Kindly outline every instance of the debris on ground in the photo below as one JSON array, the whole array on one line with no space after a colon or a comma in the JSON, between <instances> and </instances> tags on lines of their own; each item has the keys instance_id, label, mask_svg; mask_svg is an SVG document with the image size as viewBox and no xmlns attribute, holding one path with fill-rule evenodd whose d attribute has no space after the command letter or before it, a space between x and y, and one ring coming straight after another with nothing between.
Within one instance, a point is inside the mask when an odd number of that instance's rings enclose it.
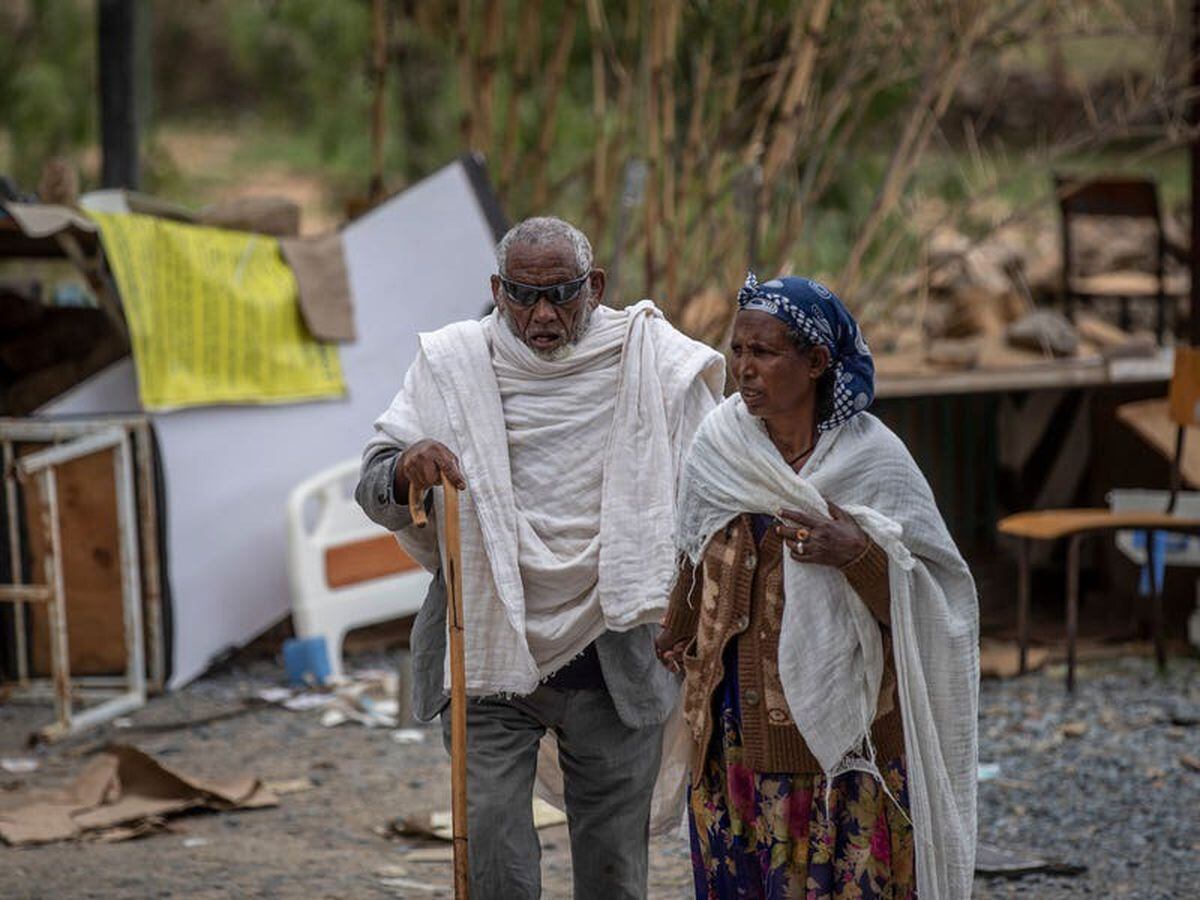
<instances>
[{"instance_id":1,"label":"debris on ground","mask_svg":"<svg viewBox=\"0 0 1200 900\"><path fill-rule=\"evenodd\" d=\"M410 892L415 890L430 893L442 893L446 891L446 887L401 877L381 878L379 884L386 888L399 892L399 896L403 897L410 896Z\"/></svg>"},{"instance_id":2,"label":"debris on ground","mask_svg":"<svg viewBox=\"0 0 1200 900\"><path fill-rule=\"evenodd\" d=\"M1042 858L1030 853L1005 849L980 841L977 846L975 870L977 875L994 876L1009 878L1016 878L1037 873L1054 875L1075 876L1085 874L1088 867L1055 860Z\"/></svg>"},{"instance_id":3,"label":"debris on ground","mask_svg":"<svg viewBox=\"0 0 1200 900\"><path fill-rule=\"evenodd\" d=\"M1007 331L1007 340L1012 346L1029 351L1059 358L1074 356L1079 346L1079 335L1074 326L1066 317L1057 311L1042 309L1030 313L1011 325Z\"/></svg>"},{"instance_id":4,"label":"debris on ground","mask_svg":"<svg viewBox=\"0 0 1200 900\"><path fill-rule=\"evenodd\" d=\"M999 764L995 763L979 763L977 767L977 781L989 781L998 777L1001 772L1001 768Z\"/></svg>"},{"instance_id":5,"label":"debris on ground","mask_svg":"<svg viewBox=\"0 0 1200 900\"><path fill-rule=\"evenodd\" d=\"M227 811L275 806L278 799L254 777L242 774L207 780L173 771L132 745L113 745L89 762L66 789L33 792L6 798L0 813L0 838L14 846L57 842L86 836L104 841L129 840L164 828L166 817L200 809Z\"/></svg>"},{"instance_id":6,"label":"debris on ground","mask_svg":"<svg viewBox=\"0 0 1200 900\"><path fill-rule=\"evenodd\" d=\"M444 846L424 847L406 852L402 857L406 862L415 864L430 863L453 863L453 846Z\"/></svg>"},{"instance_id":7,"label":"debris on ground","mask_svg":"<svg viewBox=\"0 0 1200 900\"><path fill-rule=\"evenodd\" d=\"M1020 675L1019 648L1015 641L1007 641L991 638L982 638L980 644L980 673L982 678L1012 678ZM1048 649L1040 647L1028 647L1027 652L1026 667L1028 672L1037 671L1045 665L1050 657Z\"/></svg>"},{"instance_id":8,"label":"debris on ground","mask_svg":"<svg viewBox=\"0 0 1200 900\"><path fill-rule=\"evenodd\" d=\"M395 728L400 725L399 680L396 671L378 670L366 670L327 685L297 689L275 686L258 691L256 697L262 701L281 706L292 711L322 710L321 724L326 727L336 727L347 722L354 722L369 727Z\"/></svg>"},{"instance_id":9,"label":"debris on ground","mask_svg":"<svg viewBox=\"0 0 1200 900\"><path fill-rule=\"evenodd\" d=\"M0 768L11 774L25 774L37 771L40 765L37 759L26 757L11 757L0 759Z\"/></svg>"},{"instance_id":10,"label":"debris on ground","mask_svg":"<svg viewBox=\"0 0 1200 900\"><path fill-rule=\"evenodd\" d=\"M452 816L451 811L431 810L415 813L394 819L390 824L390 831L400 837L432 839L443 841L453 841ZM538 829L548 828L566 823L567 819L565 813L540 798L535 797L533 801L533 826Z\"/></svg>"},{"instance_id":11,"label":"debris on ground","mask_svg":"<svg viewBox=\"0 0 1200 900\"><path fill-rule=\"evenodd\" d=\"M308 791L313 789L317 786L312 780L306 777L289 779L265 781L261 784L264 789L278 797Z\"/></svg>"},{"instance_id":12,"label":"debris on ground","mask_svg":"<svg viewBox=\"0 0 1200 900\"><path fill-rule=\"evenodd\" d=\"M285 796L275 809L147 820L157 837L141 844L78 840L13 851L0 845L0 897L28 895L31 883L46 897L77 897L81 884L94 897L193 896L263 896L291 900L329 896L438 897L438 891L382 883L389 877L433 886L452 897L451 843L398 836L388 821L402 811L449 809L450 762L435 725L420 744L395 744L389 728L321 727L319 711L296 712L263 703L251 713L183 731L149 733L139 747L177 771L215 773L214 759L267 780L312 779L315 789ZM1115 644L1080 641L1079 681L1073 696L1064 689L1057 630L1051 629L1050 664L1022 678L986 679L979 687L979 756L984 765L1000 765L999 776L978 781L980 842L1054 861L1088 864L1087 873L1073 875L1037 872L1013 878L980 874L971 895L979 900L1080 900L1097 897L1191 897L1200 881L1200 844L1196 834L1196 809L1200 807L1200 775L1180 760L1184 754L1200 759L1200 659L1173 655L1164 674L1157 671L1151 643ZM155 698L133 718L139 723L188 720L227 708L282 680L276 661L262 658ZM24 752L18 739L53 714L41 706L0 705L0 757L36 757L41 765L36 775L0 775L0 814L27 802L29 782L54 787L71 783L95 752L55 746L42 755ZM675 833L650 839L649 898L688 896L692 879L688 839ZM548 900L570 900L573 888L567 828L541 830L543 895ZM1065 739L1058 730L1073 720L1089 723L1084 739ZM364 658L373 668L388 668L394 661L382 653ZM408 871L376 874L392 864ZM122 741L129 731L111 731Z\"/></svg>"},{"instance_id":13,"label":"debris on ground","mask_svg":"<svg viewBox=\"0 0 1200 900\"><path fill-rule=\"evenodd\" d=\"M410 873L406 867L399 865L387 865L376 869L373 874L377 877L382 878L400 878L405 877Z\"/></svg>"},{"instance_id":14,"label":"debris on ground","mask_svg":"<svg viewBox=\"0 0 1200 900\"><path fill-rule=\"evenodd\" d=\"M931 230L919 266L887 279L874 294L883 299L860 310L860 320L875 352L877 371L894 377L942 371L995 370L1044 365L1047 356L1070 362L1101 362L1106 359L1153 356L1158 350L1153 334L1155 307L1152 303L1131 304L1127 327L1117 327L1115 303L1101 302L1076 312L1073 326L1050 311L1061 305L1062 265L1059 229L1052 214L1000 226L978 241L944 224ZM1130 284L1126 293L1153 293L1155 262L1155 236L1124 221L1119 227L1090 217L1073 225L1073 274L1115 297L1120 285ZM1185 267L1168 255L1166 281L1168 294L1187 293ZM717 320L711 299L699 295L684 313L686 322ZM1167 218L1168 229L1183 233L1182 224Z\"/></svg>"},{"instance_id":15,"label":"debris on ground","mask_svg":"<svg viewBox=\"0 0 1200 900\"><path fill-rule=\"evenodd\" d=\"M150 734L187 730L242 716L260 708L264 702L260 697L244 698L240 705L197 717L149 723L139 723L129 717L121 717L112 721L113 727L123 731Z\"/></svg>"}]
</instances>

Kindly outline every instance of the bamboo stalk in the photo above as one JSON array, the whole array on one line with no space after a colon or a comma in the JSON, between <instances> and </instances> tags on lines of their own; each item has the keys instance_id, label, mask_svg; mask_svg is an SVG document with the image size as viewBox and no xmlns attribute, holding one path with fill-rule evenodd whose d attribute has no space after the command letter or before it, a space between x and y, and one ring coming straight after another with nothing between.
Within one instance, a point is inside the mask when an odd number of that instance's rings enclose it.
<instances>
[{"instance_id":1,"label":"bamboo stalk","mask_svg":"<svg viewBox=\"0 0 1200 900\"><path fill-rule=\"evenodd\" d=\"M796 62L781 102L781 120L777 126L763 165L764 183L769 188L782 166L793 153L800 127L800 113L806 96L810 90L819 48L829 16L832 0L816 0L802 38Z\"/></svg>"},{"instance_id":2,"label":"bamboo stalk","mask_svg":"<svg viewBox=\"0 0 1200 900\"><path fill-rule=\"evenodd\" d=\"M852 295L860 279L863 259L879 228L895 206L925 147L934 127L941 118L965 70L983 20L980 16L975 21L971 32L963 38L955 51L947 51L927 71L924 86L891 157L870 212L853 245L839 282L839 288L844 297Z\"/></svg>"},{"instance_id":3,"label":"bamboo stalk","mask_svg":"<svg viewBox=\"0 0 1200 900\"><path fill-rule=\"evenodd\" d=\"M746 165L751 165L763 156L766 132L771 119L780 103L792 64L804 36L805 8L801 3L794 11L788 36L786 53L776 63L750 137L745 144L743 158Z\"/></svg>"},{"instance_id":4,"label":"bamboo stalk","mask_svg":"<svg viewBox=\"0 0 1200 900\"><path fill-rule=\"evenodd\" d=\"M485 0L484 20L485 24L476 70L478 82L477 95L477 147L490 152L494 141L494 112L496 77L499 60L499 47L503 31L503 0Z\"/></svg>"},{"instance_id":5,"label":"bamboo stalk","mask_svg":"<svg viewBox=\"0 0 1200 900\"><path fill-rule=\"evenodd\" d=\"M713 36L709 34L695 57L696 72L692 90L689 119L680 167L680 174L676 204L680 207L684 206L685 193L691 186L692 179L700 157L702 140L704 136L705 111L712 72L714 49Z\"/></svg>"},{"instance_id":6,"label":"bamboo stalk","mask_svg":"<svg viewBox=\"0 0 1200 900\"><path fill-rule=\"evenodd\" d=\"M367 204L373 204L382 198L384 192L383 183L385 126L385 107L387 52L386 0L372 0L372 55L371 72L373 96L372 100L371 139L372 158L370 179L367 194Z\"/></svg>"},{"instance_id":7,"label":"bamboo stalk","mask_svg":"<svg viewBox=\"0 0 1200 900\"><path fill-rule=\"evenodd\" d=\"M554 140L556 121L555 116L559 97L563 87L569 55L574 43L575 29L579 7L578 0L566 0L550 64L546 76L546 94L542 112L542 128L532 163L534 168L533 205L535 209L542 209L547 202L548 166L550 148Z\"/></svg>"},{"instance_id":8,"label":"bamboo stalk","mask_svg":"<svg viewBox=\"0 0 1200 900\"><path fill-rule=\"evenodd\" d=\"M472 59L470 30L471 22L470 0L458 0L457 11L455 47L459 72L459 84L462 107L462 116L460 128L462 142L467 148L473 150L477 148L476 132L477 120L474 68Z\"/></svg>"},{"instance_id":9,"label":"bamboo stalk","mask_svg":"<svg viewBox=\"0 0 1200 900\"><path fill-rule=\"evenodd\" d=\"M512 76L510 80L504 126L503 155L500 168L499 190L502 197L506 197L511 186L518 160L520 145L520 128L519 101L530 88L532 67L535 56L540 56L541 44L540 40L541 30L540 20L541 0L524 0L521 6L521 15L515 38L516 52Z\"/></svg>"},{"instance_id":10,"label":"bamboo stalk","mask_svg":"<svg viewBox=\"0 0 1200 900\"><path fill-rule=\"evenodd\" d=\"M689 104L689 116L681 153L678 180L675 185L675 208L668 252L671 258L677 261L683 261L689 245L687 232L683 226L688 217L687 199L700 193L700 185L695 182L704 133L705 112L711 78L714 47L713 37L709 33L694 57L694 76ZM672 296L681 297L698 287L698 283L686 286L681 290L677 285L671 292ZM694 267L689 266L688 271L695 271Z\"/></svg>"},{"instance_id":11,"label":"bamboo stalk","mask_svg":"<svg viewBox=\"0 0 1200 900\"><path fill-rule=\"evenodd\" d=\"M659 74L659 93L661 100L663 158L660 176L664 230L666 235L665 270L666 292L662 299L664 313L670 317L676 312L680 301L678 290L677 226L675 196L675 131L676 105L673 74L681 9L679 0L660 0L664 18L663 28L660 36L663 42L663 67Z\"/></svg>"},{"instance_id":12,"label":"bamboo stalk","mask_svg":"<svg viewBox=\"0 0 1200 900\"><path fill-rule=\"evenodd\" d=\"M648 48L644 81L647 163L647 184L645 206L644 245L644 296L654 296L656 282L656 246L661 217L661 194L658 187L662 160L662 144L658 84L663 66L663 15L661 6L651 4L648 9L649 23Z\"/></svg>"},{"instance_id":13,"label":"bamboo stalk","mask_svg":"<svg viewBox=\"0 0 1200 900\"><path fill-rule=\"evenodd\" d=\"M605 13L605 8L602 3L599 8L609 67L617 82L617 91L613 115L615 123L613 139L609 147L607 196L616 196L625 190L622 181L626 165L637 156L636 139L638 128L638 118L634 110L634 105L637 94L638 82L636 65L628 65L618 53L616 44ZM606 210L605 217L612 214Z\"/></svg>"},{"instance_id":14,"label":"bamboo stalk","mask_svg":"<svg viewBox=\"0 0 1200 900\"><path fill-rule=\"evenodd\" d=\"M593 153L591 191L589 218L592 222L594 234L604 234L606 222L608 179L607 169L609 148L609 128L607 118L607 76L604 52L603 15L599 0L588 0L586 4L590 35L593 90L593 116L598 130Z\"/></svg>"},{"instance_id":15,"label":"bamboo stalk","mask_svg":"<svg viewBox=\"0 0 1200 900\"><path fill-rule=\"evenodd\" d=\"M882 54L866 39L867 29L858 27L857 18L852 24L851 45L847 48L830 48L824 58L837 61L839 76L822 98L819 114L817 104L806 105L813 115L804 117L805 127L797 123L797 142L802 140L809 152L795 191L789 191L784 228L778 232L775 244L769 256L774 266L781 269L790 264L792 254L803 238L807 210L817 204L828 188L835 165L842 161L849 142L856 133L880 85L868 79L872 65L890 72L895 66L890 54Z\"/></svg>"}]
</instances>

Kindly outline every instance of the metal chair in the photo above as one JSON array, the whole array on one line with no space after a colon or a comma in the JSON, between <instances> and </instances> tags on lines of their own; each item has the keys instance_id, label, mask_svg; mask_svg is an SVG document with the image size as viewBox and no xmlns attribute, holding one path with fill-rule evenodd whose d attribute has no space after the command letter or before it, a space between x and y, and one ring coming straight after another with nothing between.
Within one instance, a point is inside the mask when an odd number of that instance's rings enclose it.
<instances>
[{"instance_id":1,"label":"metal chair","mask_svg":"<svg viewBox=\"0 0 1200 900\"><path fill-rule=\"evenodd\" d=\"M1176 430L1170 489L1163 511L1095 509L1056 509L1021 512L1001 519L997 525L999 533L1018 539L1019 586L1018 591L1018 636L1020 672L1026 672L1030 597L1030 546L1033 541L1068 540L1066 593L1067 689L1074 690L1078 622L1080 547L1084 536L1123 530L1144 532L1148 566L1152 574L1157 566L1158 542L1153 539L1153 532L1200 534L1200 519L1176 515L1176 505L1182 481L1181 468L1186 428L1200 423L1200 349L1182 346L1175 350L1175 366L1169 393L1169 413ZM1165 667L1166 657L1163 629L1162 583L1152 576L1152 627L1156 658L1160 667Z\"/></svg>"},{"instance_id":2,"label":"metal chair","mask_svg":"<svg viewBox=\"0 0 1200 900\"><path fill-rule=\"evenodd\" d=\"M1110 177L1084 180L1056 174L1054 181L1061 215L1062 295L1065 313L1072 319L1077 301L1091 302L1097 299L1116 299L1119 303L1119 325L1126 330L1130 327L1129 301L1152 300L1157 304L1155 332L1158 343L1163 343L1167 322L1167 309L1171 302L1184 294L1183 289L1168 285L1165 264L1168 252L1178 253L1167 241L1162 219L1156 183L1148 178ZM1088 216L1117 217L1152 221L1155 229L1154 272L1123 271L1091 276L1080 276L1075 273L1071 225L1073 221Z\"/></svg>"}]
</instances>

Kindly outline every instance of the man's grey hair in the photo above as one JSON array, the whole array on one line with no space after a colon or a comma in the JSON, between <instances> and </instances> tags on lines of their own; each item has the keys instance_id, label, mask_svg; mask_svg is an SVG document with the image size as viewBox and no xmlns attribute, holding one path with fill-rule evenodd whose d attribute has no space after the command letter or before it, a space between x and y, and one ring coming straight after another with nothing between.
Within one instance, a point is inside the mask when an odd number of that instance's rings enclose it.
<instances>
[{"instance_id":1,"label":"man's grey hair","mask_svg":"<svg viewBox=\"0 0 1200 900\"><path fill-rule=\"evenodd\" d=\"M589 240L578 228L563 219L546 216L529 218L515 225L505 234L496 247L496 254L500 275L507 275L506 265L509 249L515 245L530 245L561 240L568 242L572 246L578 265L578 273L581 275L591 270L593 263L593 251Z\"/></svg>"}]
</instances>

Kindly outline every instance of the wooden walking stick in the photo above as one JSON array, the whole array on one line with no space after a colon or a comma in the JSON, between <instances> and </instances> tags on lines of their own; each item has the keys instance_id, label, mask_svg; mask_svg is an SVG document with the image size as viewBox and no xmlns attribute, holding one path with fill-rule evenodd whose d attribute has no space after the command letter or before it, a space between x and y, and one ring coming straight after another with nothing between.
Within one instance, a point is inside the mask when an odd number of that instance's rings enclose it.
<instances>
[{"instance_id":1,"label":"wooden walking stick","mask_svg":"<svg viewBox=\"0 0 1200 900\"><path fill-rule=\"evenodd\" d=\"M455 900L468 900L467 796L466 689L459 508L457 488L443 474L445 521L444 528L447 568L446 572L451 692L452 828ZM414 525L424 528L427 519L421 497L410 483L409 505Z\"/></svg>"}]
</instances>

